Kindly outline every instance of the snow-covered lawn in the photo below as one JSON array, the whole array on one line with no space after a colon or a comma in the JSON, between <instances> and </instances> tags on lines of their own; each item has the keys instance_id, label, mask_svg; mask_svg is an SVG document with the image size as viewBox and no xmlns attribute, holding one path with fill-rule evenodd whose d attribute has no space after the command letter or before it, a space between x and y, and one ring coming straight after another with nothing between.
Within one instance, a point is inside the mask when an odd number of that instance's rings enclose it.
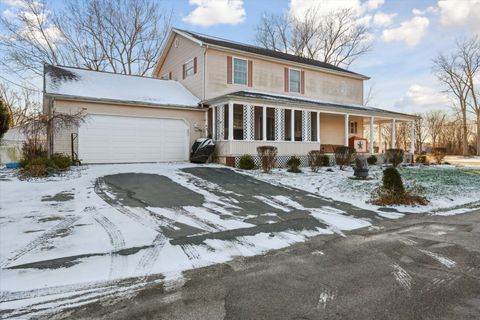
<instances>
[{"instance_id":1,"label":"snow-covered lawn","mask_svg":"<svg viewBox=\"0 0 480 320\"><path fill-rule=\"evenodd\" d=\"M430 202L427 206L396 206L391 208L403 213L424 212L441 214L445 215L464 212L480 206L480 168L466 168L442 165L443 166L427 166L403 167L399 170L406 186L418 186ZM370 178L366 180L353 180L353 169L338 170L339 167L323 168L317 173L311 172L310 168L302 168L303 172L298 174L290 173L285 169L274 169L271 174L265 174L258 171L248 173L259 179L275 184L290 186L337 200L349 203L365 209L377 211L381 208L367 202L371 199L371 192L381 183L383 169L379 166L370 166Z\"/></svg>"}]
</instances>

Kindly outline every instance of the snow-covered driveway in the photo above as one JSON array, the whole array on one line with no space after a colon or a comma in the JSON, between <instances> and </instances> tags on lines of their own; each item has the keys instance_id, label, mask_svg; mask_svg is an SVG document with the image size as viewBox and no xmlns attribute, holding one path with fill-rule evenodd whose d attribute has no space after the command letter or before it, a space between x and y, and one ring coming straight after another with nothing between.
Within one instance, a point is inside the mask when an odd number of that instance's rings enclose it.
<instances>
[{"instance_id":1,"label":"snow-covered driveway","mask_svg":"<svg viewBox=\"0 0 480 320\"><path fill-rule=\"evenodd\" d=\"M344 203L334 202L309 193L263 182L221 166L199 166L182 164L151 164L101 165L76 168L66 175L43 180L20 181L9 172L1 172L0 259L1 316L18 317L88 303L101 297L131 294L150 282L178 279L183 271L229 260L235 256L250 256L274 249L281 248L315 235L335 233L368 226L378 217L375 213L353 207Z\"/></svg>"}]
</instances>

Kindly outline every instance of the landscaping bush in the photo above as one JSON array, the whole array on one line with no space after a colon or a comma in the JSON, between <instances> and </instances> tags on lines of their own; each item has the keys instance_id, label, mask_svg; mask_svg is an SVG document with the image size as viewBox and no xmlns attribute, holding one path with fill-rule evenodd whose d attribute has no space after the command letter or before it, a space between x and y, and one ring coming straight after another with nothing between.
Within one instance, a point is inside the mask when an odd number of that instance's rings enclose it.
<instances>
[{"instance_id":1,"label":"landscaping bush","mask_svg":"<svg viewBox=\"0 0 480 320\"><path fill-rule=\"evenodd\" d=\"M312 171L314 172L318 172L319 169L322 165L322 155L321 151L317 150L312 150L308 152L309 165Z\"/></svg>"},{"instance_id":2,"label":"landscaping bush","mask_svg":"<svg viewBox=\"0 0 480 320\"><path fill-rule=\"evenodd\" d=\"M441 164L443 161L446 155L446 148L444 147L435 147L431 149L431 151L432 155L435 160L437 164Z\"/></svg>"},{"instance_id":3,"label":"landscaping bush","mask_svg":"<svg viewBox=\"0 0 480 320\"><path fill-rule=\"evenodd\" d=\"M261 160L262 170L266 173L270 173L271 170L275 165L277 158L277 153L278 151L276 147L272 146L261 146L257 147L257 152Z\"/></svg>"},{"instance_id":4,"label":"landscaping bush","mask_svg":"<svg viewBox=\"0 0 480 320\"><path fill-rule=\"evenodd\" d=\"M23 144L22 148L23 160L25 160L21 162L28 162L32 159L37 158L47 157L47 151L45 143L42 142L37 139L27 139Z\"/></svg>"},{"instance_id":5,"label":"landscaping bush","mask_svg":"<svg viewBox=\"0 0 480 320\"><path fill-rule=\"evenodd\" d=\"M424 164L428 164L428 160L426 155L417 155L415 159L416 164L417 163Z\"/></svg>"},{"instance_id":6,"label":"landscaping bush","mask_svg":"<svg viewBox=\"0 0 480 320\"><path fill-rule=\"evenodd\" d=\"M346 166L351 165L351 164L354 159L356 153L355 148L351 147L342 146L340 147L336 147L335 150L335 161L338 166L339 164L341 171Z\"/></svg>"},{"instance_id":7,"label":"landscaping bush","mask_svg":"<svg viewBox=\"0 0 480 320\"><path fill-rule=\"evenodd\" d=\"M402 194L406 191L405 190L399 171L395 168L388 168L384 170L383 174L383 178L382 180L384 189L394 193Z\"/></svg>"},{"instance_id":8,"label":"landscaping bush","mask_svg":"<svg viewBox=\"0 0 480 320\"><path fill-rule=\"evenodd\" d=\"M51 156L51 160L56 169L65 170L67 169L73 164L71 159L70 156L64 154L56 153Z\"/></svg>"},{"instance_id":9,"label":"landscaping bush","mask_svg":"<svg viewBox=\"0 0 480 320\"><path fill-rule=\"evenodd\" d=\"M322 154L320 158L321 166L327 167L331 166L331 164L330 157L328 155L324 154Z\"/></svg>"},{"instance_id":10,"label":"landscaping bush","mask_svg":"<svg viewBox=\"0 0 480 320\"><path fill-rule=\"evenodd\" d=\"M386 162L392 164L395 168L403 162L404 155L404 151L401 149L387 149L385 153L385 158Z\"/></svg>"},{"instance_id":11,"label":"landscaping bush","mask_svg":"<svg viewBox=\"0 0 480 320\"><path fill-rule=\"evenodd\" d=\"M377 157L374 155L370 155L367 159L367 163L370 165L375 165L378 161Z\"/></svg>"},{"instance_id":12,"label":"landscaping bush","mask_svg":"<svg viewBox=\"0 0 480 320\"><path fill-rule=\"evenodd\" d=\"M251 170L255 168L255 164L254 160L252 156L248 154L247 154L240 156L239 164L239 168L245 170Z\"/></svg>"},{"instance_id":13,"label":"landscaping bush","mask_svg":"<svg viewBox=\"0 0 480 320\"><path fill-rule=\"evenodd\" d=\"M24 177L44 177L49 175L55 168L55 164L51 160L46 157L39 157L28 160L30 161L24 163L24 166L20 173Z\"/></svg>"},{"instance_id":14,"label":"landscaping bush","mask_svg":"<svg viewBox=\"0 0 480 320\"><path fill-rule=\"evenodd\" d=\"M286 171L296 173L300 173L301 171L299 168L301 164L301 162L299 158L295 156L292 156L287 162L288 170Z\"/></svg>"},{"instance_id":15,"label":"landscaping bush","mask_svg":"<svg viewBox=\"0 0 480 320\"><path fill-rule=\"evenodd\" d=\"M385 169L383 173L382 186L374 190L372 200L370 200L371 203L379 206L392 205L426 205L429 201L424 197L418 194L420 191L414 188L407 190L405 188L400 173L395 167Z\"/></svg>"}]
</instances>

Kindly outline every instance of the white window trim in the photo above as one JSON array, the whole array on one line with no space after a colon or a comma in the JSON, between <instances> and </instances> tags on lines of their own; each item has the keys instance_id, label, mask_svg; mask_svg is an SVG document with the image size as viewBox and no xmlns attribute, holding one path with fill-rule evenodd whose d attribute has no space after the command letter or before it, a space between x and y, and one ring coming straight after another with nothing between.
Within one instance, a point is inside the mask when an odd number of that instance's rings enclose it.
<instances>
[{"instance_id":1,"label":"white window trim","mask_svg":"<svg viewBox=\"0 0 480 320\"><path fill-rule=\"evenodd\" d=\"M300 69L294 68L290 68L289 66L288 71L288 86L289 92L297 93L301 93L301 74L302 70ZM291 76L290 73L291 70L298 71L299 73L299 90L297 91L292 91L290 85Z\"/></svg>"},{"instance_id":2,"label":"white window trim","mask_svg":"<svg viewBox=\"0 0 480 320\"><path fill-rule=\"evenodd\" d=\"M185 68L185 79L191 76L195 75L195 69L194 62L194 58L190 58L192 59L189 59L184 62ZM187 67L186 67L188 63L192 63L192 67L193 73L189 75L187 72Z\"/></svg>"},{"instance_id":3,"label":"white window trim","mask_svg":"<svg viewBox=\"0 0 480 320\"><path fill-rule=\"evenodd\" d=\"M248 59L237 57L239 56L232 56L231 69L232 84L244 86L248 86L248 80L249 76ZM234 71L234 65L235 59L242 60L246 62L247 69L246 72L246 82L245 84L241 83L237 83L235 82Z\"/></svg>"}]
</instances>

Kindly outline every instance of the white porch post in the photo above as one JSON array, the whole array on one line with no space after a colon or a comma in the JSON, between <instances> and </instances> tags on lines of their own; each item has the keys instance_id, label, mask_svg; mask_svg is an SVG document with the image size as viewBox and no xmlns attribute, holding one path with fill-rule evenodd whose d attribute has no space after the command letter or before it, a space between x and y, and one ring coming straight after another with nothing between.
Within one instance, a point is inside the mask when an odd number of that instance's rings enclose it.
<instances>
[{"instance_id":1,"label":"white porch post","mask_svg":"<svg viewBox=\"0 0 480 320\"><path fill-rule=\"evenodd\" d=\"M295 141L295 111L293 108L291 111L291 141Z\"/></svg>"},{"instance_id":2,"label":"white porch post","mask_svg":"<svg viewBox=\"0 0 480 320\"><path fill-rule=\"evenodd\" d=\"M382 126L380 122L378 125L378 141L379 149L379 153L382 153L383 149L382 142Z\"/></svg>"},{"instance_id":3,"label":"white porch post","mask_svg":"<svg viewBox=\"0 0 480 320\"><path fill-rule=\"evenodd\" d=\"M233 103L231 102L229 102L228 107L228 140L231 141L233 140Z\"/></svg>"},{"instance_id":4,"label":"white porch post","mask_svg":"<svg viewBox=\"0 0 480 320\"><path fill-rule=\"evenodd\" d=\"M413 156L415 152L415 140L414 127L414 123L413 121L409 124L411 125L410 132L410 140L411 138L410 145L410 152L412 155Z\"/></svg>"},{"instance_id":5,"label":"white porch post","mask_svg":"<svg viewBox=\"0 0 480 320\"><path fill-rule=\"evenodd\" d=\"M320 134L320 112L317 112L317 120L316 118L317 124L317 141L320 145L321 141Z\"/></svg>"},{"instance_id":6,"label":"white porch post","mask_svg":"<svg viewBox=\"0 0 480 320\"><path fill-rule=\"evenodd\" d=\"M345 114L345 138L344 145L347 146L349 145L349 114Z\"/></svg>"},{"instance_id":7,"label":"white porch post","mask_svg":"<svg viewBox=\"0 0 480 320\"><path fill-rule=\"evenodd\" d=\"M374 116L371 116L370 121L370 154L374 154Z\"/></svg>"},{"instance_id":8,"label":"white porch post","mask_svg":"<svg viewBox=\"0 0 480 320\"><path fill-rule=\"evenodd\" d=\"M262 108L262 140L265 141L267 140L267 109L264 105Z\"/></svg>"},{"instance_id":9,"label":"white porch post","mask_svg":"<svg viewBox=\"0 0 480 320\"><path fill-rule=\"evenodd\" d=\"M212 139L216 140L216 106L213 106L212 109Z\"/></svg>"},{"instance_id":10,"label":"white porch post","mask_svg":"<svg viewBox=\"0 0 480 320\"><path fill-rule=\"evenodd\" d=\"M396 121L394 118L392 121L392 138L391 149L396 148Z\"/></svg>"}]
</instances>

